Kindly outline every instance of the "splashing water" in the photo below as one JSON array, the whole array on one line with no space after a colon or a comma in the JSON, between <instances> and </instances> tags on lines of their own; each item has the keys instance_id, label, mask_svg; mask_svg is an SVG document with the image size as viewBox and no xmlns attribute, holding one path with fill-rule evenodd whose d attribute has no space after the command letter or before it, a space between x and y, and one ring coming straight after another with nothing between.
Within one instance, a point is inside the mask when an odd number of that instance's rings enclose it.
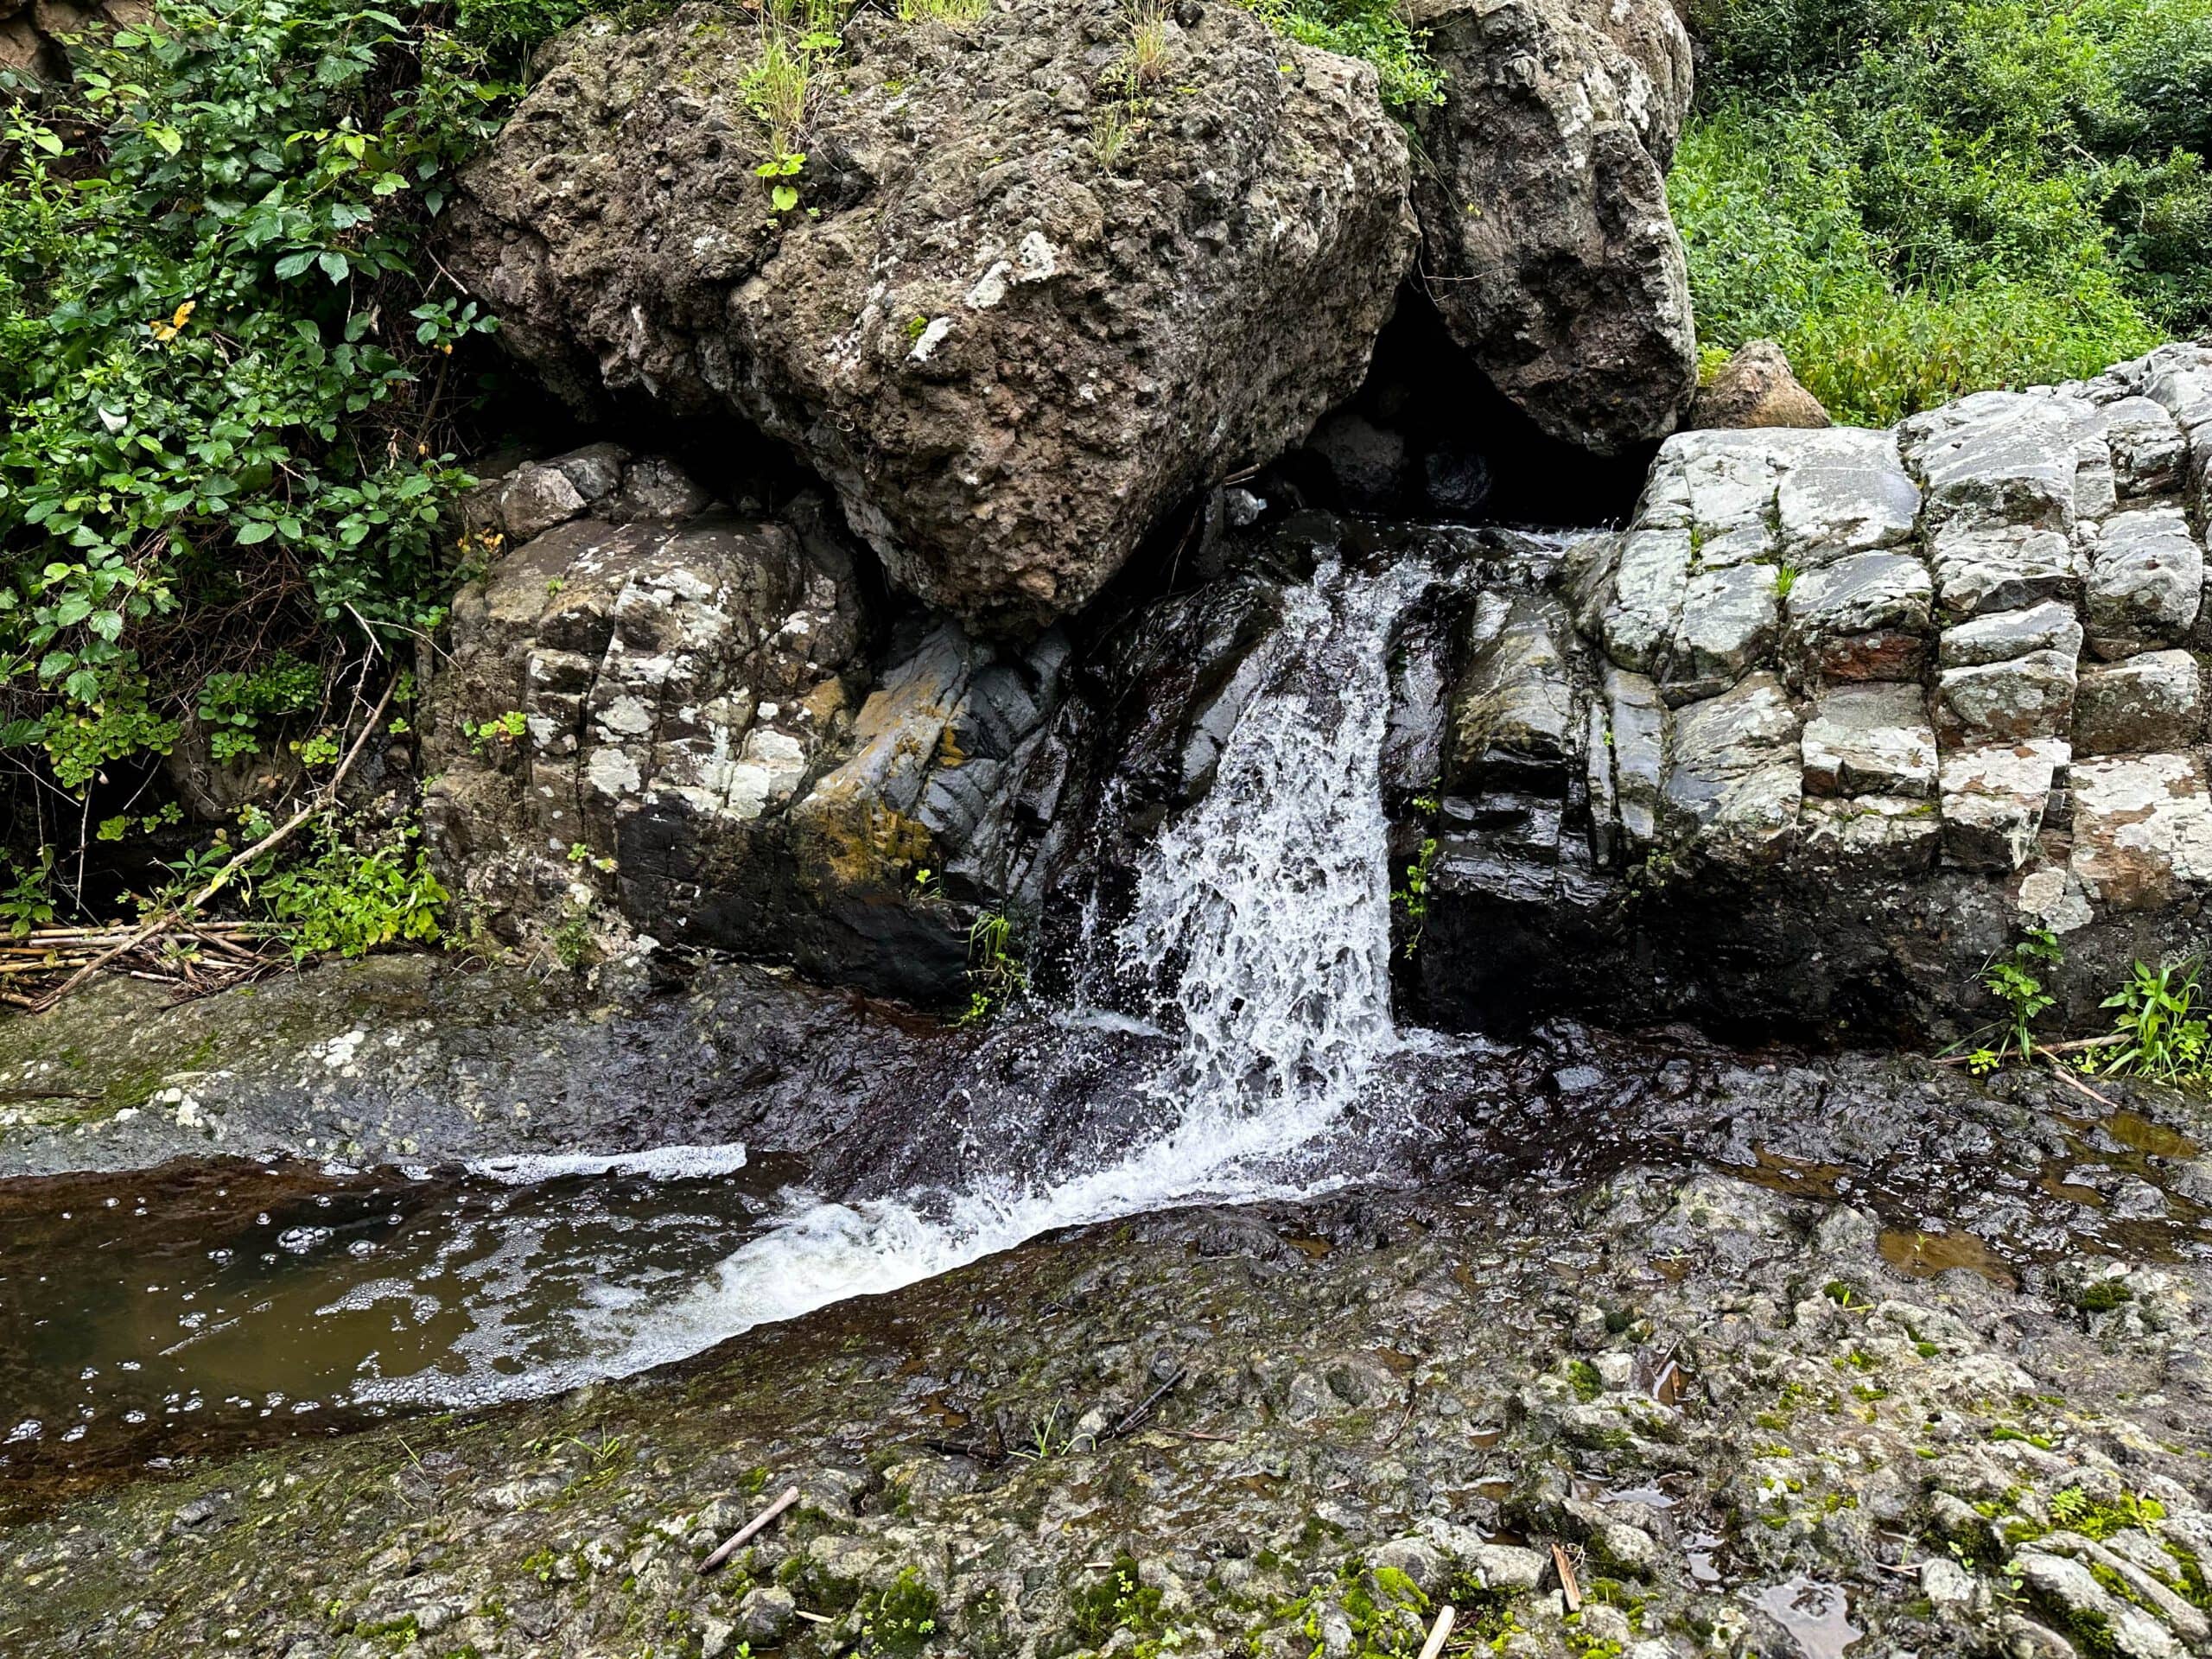
<instances>
[{"instance_id":1,"label":"splashing water","mask_svg":"<svg viewBox=\"0 0 2212 1659\"><path fill-rule=\"evenodd\" d=\"M1112 933L1116 976L1147 985L1155 1021L1180 1036L1179 1051L1146 1081L1145 1092L1168 1112L1165 1132L1095 1166L1048 1180L987 1169L952 1192L832 1205L796 1193L781 1221L738 1250L632 1352L640 1365L851 1296L890 1291L1057 1229L1196 1201L1239 1201L1306 1196L1350 1177L1332 1167L1327 1148L1376 1063L1397 1046L1390 1010L1389 868L1378 769L1389 702L1387 645L1394 622L1434 574L1410 563L1370 576L1325 565L1311 586L1286 594L1284 620L1267 643L1263 684L1224 747L1212 789L1141 858L1135 908Z\"/></svg>"},{"instance_id":2,"label":"splashing water","mask_svg":"<svg viewBox=\"0 0 2212 1659\"><path fill-rule=\"evenodd\" d=\"M841 1204L797 1187L798 1160L749 1158L742 1145L486 1159L455 1173L327 1170L306 1180L243 1167L213 1173L158 1218L128 1182L90 1185L0 1239L0 1293L52 1298L64 1317L34 1321L36 1341L0 1365L0 1471L68 1464L88 1449L119 1455L283 1421L327 1427L360 1416L536 1395L683 1357L754 1326L934 1276L1049 1230L1191 1203L1299 1198L1371 1173L1368 1079L1400 1044L1389 1013L1389 868L1378 772L1389 701L1387 647L1397 616L1434 576L1413 563L1371 576L1325 566L1311 586L1284 594L1282 621L1250 660L1258 690L1221 749L1211 789L1139 854L1125 914L1086 913L1084 955L1097 978L1086 1005L1009 1024L986 1046L954 1185ZM1109 1081L1081 1095L1096 1116L1002 1079L1033 1068Z\"/></svg>"}]
</instances>

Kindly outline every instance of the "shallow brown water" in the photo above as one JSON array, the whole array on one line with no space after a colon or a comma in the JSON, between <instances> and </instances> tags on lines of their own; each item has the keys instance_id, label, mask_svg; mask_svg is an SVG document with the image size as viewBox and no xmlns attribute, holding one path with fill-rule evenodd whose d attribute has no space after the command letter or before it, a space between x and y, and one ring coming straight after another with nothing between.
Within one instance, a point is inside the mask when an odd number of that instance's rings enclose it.
<instances>
[{"instance_id":1,"label":"shallow brown water","mask_svg":"<svg viewBox=\"0 0 2212 1659\"><path fill-rule=\"evenodd\" d=\"M802 1173L790 1159L734 1166L728 1153L692 1161L702 1173L671 1179L620 1167L584 1174L548 1166L356 1173L245 1163L194 1164L128 1176L29 1180L0 1185L0 1483L167 1458L294 1434L331 1433L394 1412L489 1403L632 1370L690 1350L658 1340L671 1312L763 1223L776 1193Z\"/></svg>"}]
</instances>

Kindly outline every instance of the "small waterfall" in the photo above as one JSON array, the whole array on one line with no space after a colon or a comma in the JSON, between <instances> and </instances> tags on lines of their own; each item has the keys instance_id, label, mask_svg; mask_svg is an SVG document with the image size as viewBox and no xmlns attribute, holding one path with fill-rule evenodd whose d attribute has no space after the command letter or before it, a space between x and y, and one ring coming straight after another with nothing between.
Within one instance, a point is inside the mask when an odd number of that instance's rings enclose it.
<instances>
[{"instance_id":1,"label":"small waterfall","mask_svg":"<svg viewBox=\"0 0 2212 1659\"><path fill-rule=\"evenodd\" d=\"M1389 702L1386 652L1394 620L1429 577L1426 567L1403 567L1362 579L1333 564L1287 598L1285 620L1268 645L1277 661L1223 751L1213 787L1196 807L1169 825L1141 860L1135 908L1116 933L1119 971L1153 974L1155 1016L1184 1036L1176 1065L1154 1081L1189 1102L1192 1118L1309 1119L1344 1107L1376 1058L1395 1042L1390 1012L1388 830L1376 775Z\"/></svg>"},{"instance_id":2,"label":"small waterfall","mask_svg":"<svg viewBox=\"0 0 2212 1659\"><path fill-rule=\"evenodd\" d=\"M1398 1046L1390 1011L1390 875L1378 770L1389 704L1388 645L1395 619L1434 577L1427 565L1408 563L1371 575L1332 563L1286 597L1284 621L1267 642L1264 683L1224 745L1210 793L1164 830L1141 861L1131 913L1110 929L1087 917L1086 936L1115 986L1144 1004L1178 1046L1143 1084L1164 1127L1137 1143L1049 1177L991 1166L991 1146L974 1149L981 1168L957 1191L840 1204L793 1193L781 1218L727 1259L710 1280L639 1332L618 1370L639 1369L851 1296L884 1292L935 1275L1050 1230L1187 1203L1305 1196L1365 1173L1340 1167L1331 1147L1377 1062Z\"/></svg>"}]
</instances>

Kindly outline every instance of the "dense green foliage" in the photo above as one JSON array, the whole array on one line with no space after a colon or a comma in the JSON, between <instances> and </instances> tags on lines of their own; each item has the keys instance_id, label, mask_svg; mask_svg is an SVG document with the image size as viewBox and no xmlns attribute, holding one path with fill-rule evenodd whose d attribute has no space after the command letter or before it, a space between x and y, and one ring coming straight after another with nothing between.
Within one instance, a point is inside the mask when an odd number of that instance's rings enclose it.
<instances>
[{"instance_id":1,"label":"dense green foliage","mask_svg":"<svg viewBox=\"0 0 2212 1659\"><path fill-rule=\"evenodd\" d=\"M1440 103L1442 98L1441 77L1425 53L1425 33L1411 29L1395 0L1243 0L1273 29L1303 44L1367 60L1377 70L1383 103L1394 109Z\"/></svg>"},{"instance_id":2,"label":"dense green foliage","mask_svg":"<svg viewBox=\"0 0 2212 1659\"><path fill-rule=\"evenodd\" d=\"M512 92L512 67L529 42L575 14L555 0L501 0L391 11L341 0L162 0L148 26L77 38L67 86L0 85L0 747L17 846L123 836L175 820L115 813L137 798L149 766L196 722L216 765L285 743L311 772L335 763L339 741L416 636L437 623L456 556L439 530L445 505L467 479L453 460L454 423L476 394L452 368L455 343L493 325L439 276L422 249L456 164L495 127ZM327 843L289 888L291 910L340 873ZM378 926L307 918L349 949ZM346 866L385 887L394 849ZM422 927L410 900L400 927Z\"/></svg>"},{"instance_id":3,"label":"dense green foliage","mask_svg":"<svg viewBox=\"0 0 2212 1659\"><path fill-rule=\"evenodd\" d=\"M1688 251L1701 340L1724 351L1759 335L1779 340L1809 387L1841 417L1879 423L1971 390L2088 374L2168 337L2212 327L2212 0L1700 0L1693 28L1707 51L1699 112L1684 136L1670 188Z\"/></svg>"}]
</instances>

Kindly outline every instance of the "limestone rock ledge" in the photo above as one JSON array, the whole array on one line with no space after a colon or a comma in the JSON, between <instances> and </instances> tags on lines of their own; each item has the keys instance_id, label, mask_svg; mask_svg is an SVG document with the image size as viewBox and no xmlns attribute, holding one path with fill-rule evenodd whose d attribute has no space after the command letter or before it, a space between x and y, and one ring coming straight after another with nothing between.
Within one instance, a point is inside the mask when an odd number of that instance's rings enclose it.
<instances>
[{"instance_id":1,"label":"limestone rock ledge","mask_svg":"<svg viewBox=\"0 0 2212 1659\"><path fill-rule=\"evenodd\" d=\"M1501 978L1482 965L1502 925L1530 938L1549 909L1594 916L1634 887L1646 971L1736 982L1738 1015L1794 1006L1868 1020L1973 1002L1979 960L2024 929L2047 927L2111 977L2134 955L2189 948L2212 868L2203 686L2205 478L2212 464L2212 351L2169 346L2084 383L1971 397L1889 429L1695 431L1667 441L1630 526L1576 544L1559 582L1573 614L1548 613L1547 690L1508 690L1570 709L1539 733L1548 774L1481 756L1448 777L1437 937L1423 944L1423 984L1466 1014ZM1452 821L1560 820L1544 799L1566 803L1565 825L1500 868L1496 839L1454 836ZM1493 721L1499 695L1476 661L1462 665L1458 725ZM1582 970L1559 962L1537 974L1563 986Z\"/></svg>"},{"instance_id":2,"label":"limestone rock ledge","mask_svg":"<svg viewBox=\"0 0 2212 1659\"><path fill-rule=\"evenodd\" d=\"M976 642L950 620L887 622L825 503L804 494L778 515L719 507L669 462L601 445L520 468L469 503L476 536L503 550L454 602L450 651L428 659L423 726L429 845L470 919L512 942L620 915L666 945L711 944L791 961L815 976L934 1002L955 996L965 975L970 898L1020 883L1004 828L1052 710L1065 640L1052 632L1020 651Z\"/></svg>"}]
</instances>

